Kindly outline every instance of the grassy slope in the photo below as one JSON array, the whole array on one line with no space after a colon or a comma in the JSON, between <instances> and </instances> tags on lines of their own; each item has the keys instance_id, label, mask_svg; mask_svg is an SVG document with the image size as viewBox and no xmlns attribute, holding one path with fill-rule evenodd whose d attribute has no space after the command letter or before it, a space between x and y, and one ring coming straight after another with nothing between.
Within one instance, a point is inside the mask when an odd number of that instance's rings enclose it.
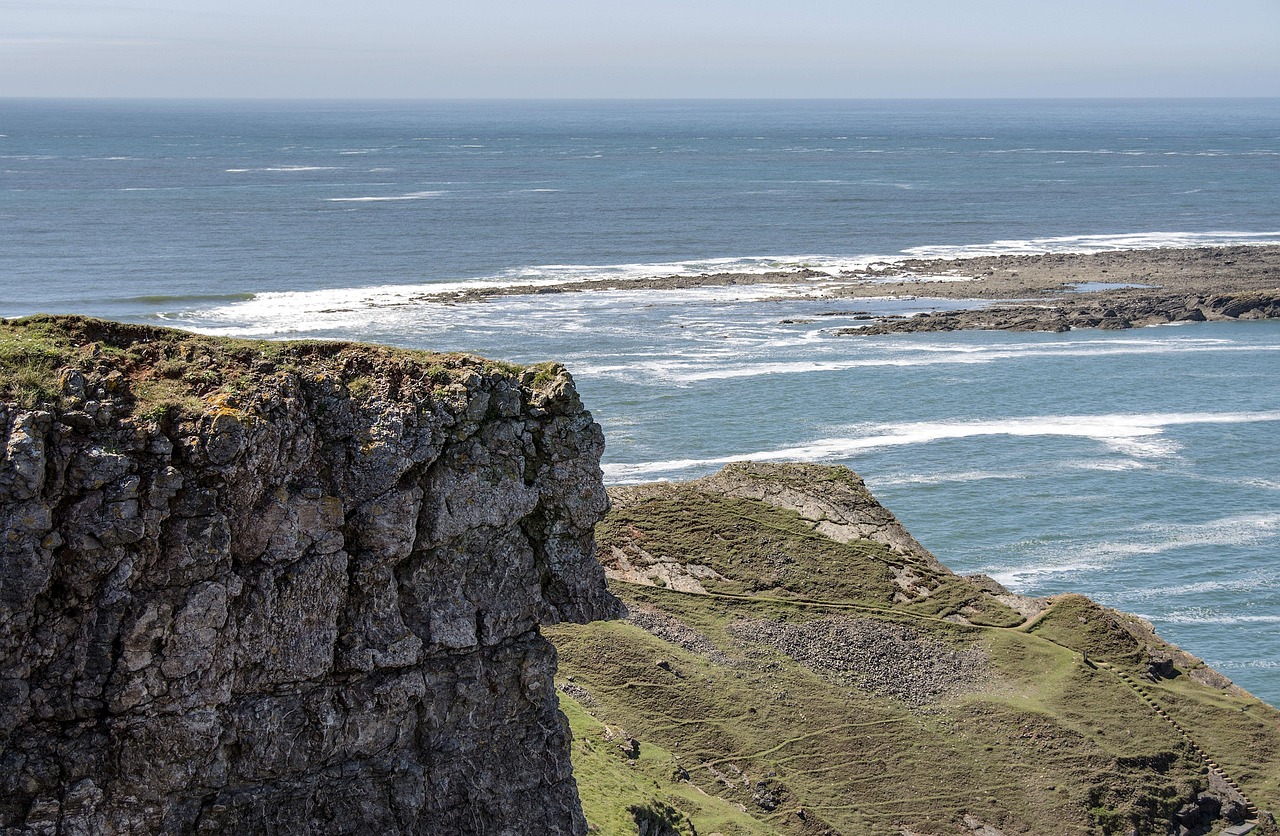
<instances>
[{"instance_id":1,"label":"grassy slope","mask_svg":"<svg viewBox=\"0 0 1280 836\"><path fill-rule=\"evenodd\" d=\"M196 416L208 410L254 396L264 377L289 373L334 374L355 398L395 397L401 379L424 378L442 390L478 374L520 375L526 368L458 353L443 354L332 341L268 341L211 337L172 329L120 323L79 316L36 316L0 321L0 402L14 402L25 408L60 405L78 409L84 399L110 399L124 404L135 417L157 420L176 415ZM88 391L75 402L69 402L63 380L67 370L79 371L88 379ZM530 367L529 382L536 387L555 377L558 367L551 363Z\"/></svg>"},{"instance_id":2,"label":"grassy slope","mask_svg":"<svg viewBox=\"0 0 1280 836\"><path fill-rule=\"evenodd\" d=\"M796 514L761 503L668 486L614 511L598 530L601 553L640 548L658 558L711 565L726 580L707 584L707 595L615 581L613 588L633 610L677 619L683 630L675 644L626 621L548 629L560 652L560 674L581 702L563 698L580 738L573 754L589 822L601 833L636 833L628 807L642 802L670 807L689 833L869 833L968 833L965 816L1012 833L1164 833L1173 810L1208 783L1206 767L1182 734L1148 707L1116 674L1123 669L1137 677L1146 671L1147 647L1120 625L1120 618L1075 595L1060 600L1029 629L992 601L981 619L1000 626L963 625L942 620L981 594L964 578L943 578L936 597L909 604L893 604L890 565L905 559L873 543L838 544L815 535ZM969 692L917 707L825 675L756 638L742 625L866 618L908 625L941 646L984 649L992 674ZM1182 675L1147 688L1263 809L1280 808L1280 713L1256 700L1208 687ZM607 747L592 722L640 740L641 762L599 756ZM705 800L713 795L735 806L711 811ZM644 753L651 751L661 768L647 769Z\"/></svg>"}]
</instances>

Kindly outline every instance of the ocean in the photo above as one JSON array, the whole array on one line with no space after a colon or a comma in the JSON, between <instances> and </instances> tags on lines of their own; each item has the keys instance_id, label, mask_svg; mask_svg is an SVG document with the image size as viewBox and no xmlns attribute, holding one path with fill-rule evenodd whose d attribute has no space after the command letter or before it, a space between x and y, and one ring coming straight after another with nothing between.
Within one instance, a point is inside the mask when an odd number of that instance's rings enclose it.
<instances>
[{"instance_id":1,"label":"ocean","mask_svg":"<svg viewBox=\"0 0 1280 836\"><path fill-rule=\"evenodd\" d=\"M1076 591L1150 619L1164 637L1198 655L1259 696L1280 706L1280 322L1215 323L1059 334L972 332L863 338L834 335L858 315L915 312L936 303L917 299L828 300L803 288L762 285L514 296L451 306L416 298L439 289L802 267L836 271L891 257L1102 250L1225 243L1280 243L1280 99L1164 101L144 102L0 100L0 316L70 311L235 336L343 338L475 353L520 362L555 359L567 364L606 434L605 479L614 483L699 477L734 459L826 461L854 467L915 536L957 572L986 572L1016 591L1039 595Z\"/></svg>"}]
</instances>

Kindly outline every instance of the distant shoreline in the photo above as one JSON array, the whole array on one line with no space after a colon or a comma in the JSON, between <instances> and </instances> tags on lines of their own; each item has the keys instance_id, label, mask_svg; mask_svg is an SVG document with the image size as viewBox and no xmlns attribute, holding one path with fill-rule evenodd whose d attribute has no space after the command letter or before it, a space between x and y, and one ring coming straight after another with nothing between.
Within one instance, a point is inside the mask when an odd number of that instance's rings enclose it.
<instances>
[{"instance_id":1,"label":"distant shoreline","mask_svg":"<svg viewBox=\"0 0 1280 836\"><path fill-rule=\"evenodd\" d=\"M1055 253L941 259L895 258L872 263L867 269L834 274L811 269L750 273L731 272L690 275L596 279L547 285L514 284L417 295L413 301L455 304L481 302L501 297L595 291L658 290L767 285L793 288L800 285L819 298L897 298L974 300L973 308L927 313L910 318L877 318L861 328L844 328L836 333L870 335L903 332L972 329L1061 331L1084 327L1123 328L1166 322L1280 317L1280 245L1237 245L1189 248L1142 249L1081 254Z\"/></svg>"}]
</instances>

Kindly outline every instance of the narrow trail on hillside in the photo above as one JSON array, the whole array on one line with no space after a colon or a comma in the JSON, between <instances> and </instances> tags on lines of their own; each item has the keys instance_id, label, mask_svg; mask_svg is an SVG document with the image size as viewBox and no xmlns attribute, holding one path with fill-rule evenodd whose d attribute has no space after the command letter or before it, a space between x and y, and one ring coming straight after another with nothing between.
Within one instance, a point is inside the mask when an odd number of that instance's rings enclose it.
<instances>
[{"instance_id":1,"label":"narrow trail on hillside","mask_svg":"<svg viewBox=\"0 0 1280 836\"><path fill-rule=\"evenodd\" d=\"M1245 794L1238 784L1200 744L1181 723L1169 714L1140 682L1126 672L1117 669L1109 663L1099 661L1093 663L1100 669L1113 674L1156 714L1162 718L1180 734L1209 770L1213 773L1237 795L1245 807L1249 818L1256 820L1260 810Z\"/></svg>"},{"instance_id":2,"label":"narrow trail on hillside","mask_svg":"<svg viewBox=\"0 0 1280 836\"><path fill-rule=\"evenodd\" d=\"M1130 674L1107 662L1091 660L1081 654L1085 664L1113 675L1155 714L1164 720L1181 736L1211 772L1236 795L1246 809L1249 820L1258 820L1259 808L1245 794L1239 785L1191 734L1188 730L1151 696L1150 692ZM716 592L698 592L679 590L665 590L678 594L764 604L785 604L826 609L860 611L873 615L945 623L952 626L961 626L959 622L940 617L873 605L799 598L787 598ZM1033 632L1034 627L1048 616L1056 606L1055 601L1039 613L1020 624L1008 627L970 623L962 625L978 629L1022 633L1075 653L1080 652Z\"/></svg>"}]
</instances>

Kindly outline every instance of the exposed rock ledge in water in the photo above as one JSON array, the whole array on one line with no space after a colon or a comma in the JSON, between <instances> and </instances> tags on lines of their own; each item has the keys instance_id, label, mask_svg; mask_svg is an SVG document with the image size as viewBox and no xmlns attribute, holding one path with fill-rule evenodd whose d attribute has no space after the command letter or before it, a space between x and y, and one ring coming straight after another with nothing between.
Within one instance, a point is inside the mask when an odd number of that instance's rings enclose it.
<instances>
[{"instance_id":1,"label":"exposed rock ledge in water","mask_svg":"<svg viewBox=\"0 0 1280 836\"><path fill-rule=\"evenodd\" d=\"M724 273L593 279L545 285L496 285L415 296L412 301L453 304L475 302L508 296L603 291L658 291L708 287L772 285L783 291L775 300L794 301L797 291L810 298L855 299L893 297L918 300L923 308L937 305L944 310L914 317L874 317L866 311L853 317L867 321L867 326L838 329L836 334L859 335L970 329L1030 331L1063 331L1082 328L1119 329L1174 322L1280 318L1280 246L1234 245L1079 253L1050 253L927 259L894 257L835 275L806 267L762 273ZM810 319L790 317L779 324L805 324Z\"/></svg>"},{"instance_id":2,"label":"exposed rock ledge in water","mask_svg":"<svg viewBox=\"0 0 1280 836\"><path fill-rule=\"evenodd\" d=\"M1187 295L1135 290L1106 294L1089 294L1089 298L1018 304L1002 304L980 308L929 312L906 318L886 319L861 327L840 328L835 332L843 336L966 330L994 330L1062 332L1084 328L1115 330L1173 323L1280 318L1280 289L1208 295Z\"/></svg>"},{"instance_id":3,"label":"exposed rock ledge in water","mask_svg":"<svg viewBox=\"0 0 1280 836\"><path fill-rule=\"evenodd\" d=\"M460 355L436 355L345 344L230 341L71 317L0 322L0 682L0 830L7 834L202 833L344 833L582 834L586 829L570 767L568 729L552 688L556 655L538 625L612 617L619 611L593 555L592 527L608 507L598 464L604 440L564 370L553 365L523 369Z\"/></svg>"}]
</instances>

